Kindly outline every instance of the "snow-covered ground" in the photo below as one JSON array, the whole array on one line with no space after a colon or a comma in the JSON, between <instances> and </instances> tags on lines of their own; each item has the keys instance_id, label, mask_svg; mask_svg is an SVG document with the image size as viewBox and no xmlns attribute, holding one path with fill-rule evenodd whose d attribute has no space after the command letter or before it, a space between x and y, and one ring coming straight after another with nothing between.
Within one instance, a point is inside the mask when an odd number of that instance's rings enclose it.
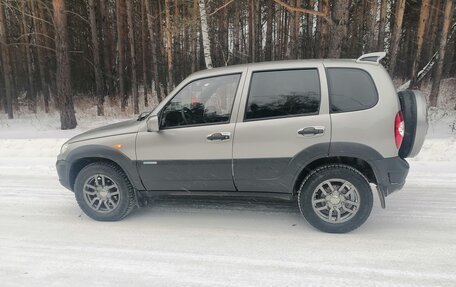
<instances>
[{"instance_id":1,"label":"snow-covered ground","mask_svg":"<svg viewBox=\"0 0 456 287\"><path fill-rule=\"evenodd\" d=\"M430 116L431 126L422 153L410 162L411 168L407 183L403 190L387 197L387 209L382 211L377 200L369 220L360 228L351 233L341 235L325 234L314 229L305 222L294 202L236 199L192 198L169 198L156 201L150 207L137 210L121 222L105 223L96 222L84 215L76 204L73 194L59 185L54 165L60 146L66 139L79 132L115 120L92 117L79 118L80 127L74 131L58 131L58 115L20 115L18 119L10 120L0 117L0 286L446 286L456 286L456 131L452 132L456 113L433 111Z\"/></svg>"}]
</instances>

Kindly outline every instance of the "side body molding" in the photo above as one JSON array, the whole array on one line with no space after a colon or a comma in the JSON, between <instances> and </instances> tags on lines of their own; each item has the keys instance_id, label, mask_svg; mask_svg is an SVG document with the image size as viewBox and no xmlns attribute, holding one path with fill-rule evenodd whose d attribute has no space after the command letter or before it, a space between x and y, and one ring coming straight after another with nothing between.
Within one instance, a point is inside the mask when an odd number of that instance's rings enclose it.
<instances>
[{"instance_id":1,"label":"side body molding","mask_svg":"<svg viewBox=\"0 0 456 287\"><path fill-rule=\"evenodd\" d=\"M144 186L139 176L137 169L137 164L136 160L131 159L125 155L120 151L114 148L109 147L102 145L85 145L76 148L69 153L65 161L72 165L79 160L84 159L96 158L100 158L115 162L118 165L123 169L130 181L134 188L138 190L145 190ZM68 176L71 176L71 167L68 171Z\"/></svg>"}]
</instances>

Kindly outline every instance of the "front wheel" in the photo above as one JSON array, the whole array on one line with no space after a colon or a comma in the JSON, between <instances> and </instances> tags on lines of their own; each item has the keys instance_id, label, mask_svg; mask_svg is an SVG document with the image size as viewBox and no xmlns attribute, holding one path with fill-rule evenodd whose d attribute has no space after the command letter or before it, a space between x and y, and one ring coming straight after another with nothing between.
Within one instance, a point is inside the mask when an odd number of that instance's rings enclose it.
<instances>
[{"instance_id":1,"label":"front wheel","mask_svg":"<svg viewBox=\"0 0 456 287\"><path fill-rule=\"evenodd\" d=\"M75 195L77 202L86 215L98 221L114 221L121 220L131 212L136 205L136 202L134 190L125 173L117 166L111 163L100 162L90 164L83 168L79 173L76 179L74 187Z\"/></svg>"},{"instance_id":2,"label":"front wheel","mask_svg":"<svg viewBox=\"0 0 456 287\"><path fill-rule=\"evenodd\" d=\"M371 189L369 184L365 177L357 170L345 165L330 165L319 168L310 174L304 181L299 191L298 201L300 210L302 214L311 225L322 231L332 233L345 233L354 230L363 224L369 216L373 205L373 198Z\"/></svg>"}]
</instances>

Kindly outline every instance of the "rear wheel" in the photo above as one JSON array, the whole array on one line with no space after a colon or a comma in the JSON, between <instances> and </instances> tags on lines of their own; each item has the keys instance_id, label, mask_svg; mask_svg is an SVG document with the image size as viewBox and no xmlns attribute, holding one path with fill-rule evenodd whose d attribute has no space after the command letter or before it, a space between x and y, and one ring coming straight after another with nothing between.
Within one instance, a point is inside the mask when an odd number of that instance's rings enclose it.
<instances>
[{"instance_id":1,"label":"rear wheel","mask_svg":"<svg viewBox=\"0 0 456 287\"><path fill-rule=\"evenodd\" d=\"M120 168L113 164L101 162L88 165L81 170L76 179L74 189L77 202L84 213L93 219L100 221L114 221L121 220L131 212L136 205L135 194L133 188L125 174Z\"/></svg>"},{"instance_id":2,"label":"rear wheel","mask_svg":"<svg viewBox=\"0 0 456 287\"><path fill-rule=\"evenodd\" d=\"M301 213L312 226L322 231L332 233L343 233L351 231L357 228L365 222L369 216L372 209L373 202L373 198L370 186L365 177L358 171L348 166L340 165L331 165L319 168L313 172L306 178L299 191L299 195L298 200Z\"/></svg>"}]
</instances>

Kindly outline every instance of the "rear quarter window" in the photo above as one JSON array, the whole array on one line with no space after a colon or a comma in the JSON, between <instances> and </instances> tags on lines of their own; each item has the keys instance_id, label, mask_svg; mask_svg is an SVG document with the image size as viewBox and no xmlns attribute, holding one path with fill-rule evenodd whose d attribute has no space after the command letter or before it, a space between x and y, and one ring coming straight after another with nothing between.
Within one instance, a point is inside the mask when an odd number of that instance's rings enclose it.
<instances>
[{"instance_id":1,"label":"rear quarter window","mask_svg":"<svg viewBox=\"0 0 456 287\"><path fill-rule=\"evenodd\" d=\"M378 101L378 94L374 83L370 75L364 70L353 68L327 68L326 70L328 79L329 91L330 109L332 113L336 113L356 111L368 109L374 107Z\"/></svg>"}]
</instances>

